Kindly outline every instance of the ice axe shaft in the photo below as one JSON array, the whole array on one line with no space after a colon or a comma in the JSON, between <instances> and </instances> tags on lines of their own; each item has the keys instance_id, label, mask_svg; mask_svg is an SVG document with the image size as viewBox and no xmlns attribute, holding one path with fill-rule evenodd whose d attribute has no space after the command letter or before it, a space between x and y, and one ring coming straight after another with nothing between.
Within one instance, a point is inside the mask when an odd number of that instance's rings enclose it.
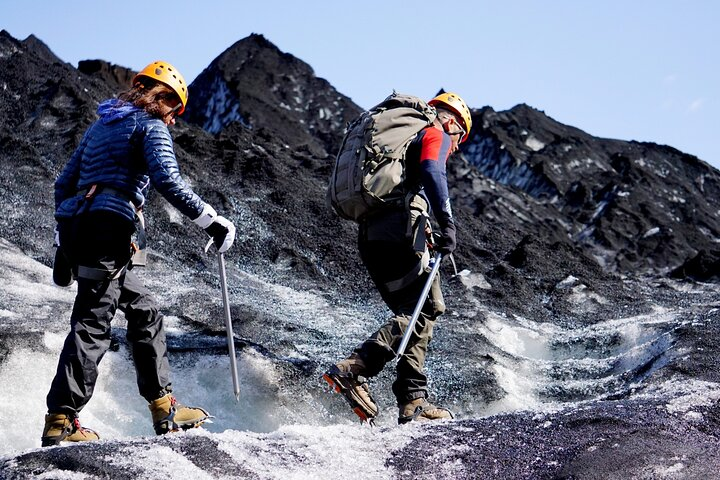
<instances>
[{"instance_id":1,"label":"ice axe shaft","mask_svg":"<svg viewBox=\"0 0 720 480\"><path fill-rule=\"evenodd\" d=\"M432 286L433 281L439 270L442 257L442 254L436 253L433 266L419 298L418 301L396 354L396 360L398 360L402 357L411 337L414 332L414 328Z\"/></svg>"},{"instance_id":2,"label":"ice axe shaft","mask_svg":"<svg viewBox=\"0 0 720 480\"><path fill-rule=\"evenodd\" d=\"M230 361L231 372L233 383L233 387L236 401L239 401L240 390L238 377L236 356L235 352L233 328L230 311L230 306L228 292L226 271L224 257L224 253L218 253L218 261L224 311L225 324Z\"/></svg>"}]
</instances>

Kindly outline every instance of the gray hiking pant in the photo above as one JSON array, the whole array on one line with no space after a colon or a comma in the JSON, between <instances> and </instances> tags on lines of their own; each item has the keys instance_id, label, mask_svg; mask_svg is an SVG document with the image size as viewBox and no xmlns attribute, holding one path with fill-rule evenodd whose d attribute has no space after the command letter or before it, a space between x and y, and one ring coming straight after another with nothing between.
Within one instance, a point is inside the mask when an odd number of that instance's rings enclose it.
<instances>
[{"instance_id":1,"label":"gray hiking pant","mask_svg":"<svg viewBox=\"0 0 720 480\"><path fill-rule=\"evenodd\" d=\"M118 307L124 313L127 320L127 336L136 370L140 394L149 402L164 395L170 384L165 334L162 318L153 297L137 276L130 269L115 279L94 280L85 278L77 278L77 293L70 321L71 327L60 355L57 371L47 397L48 412L77 414L87 403L92 396L98 375L98 365L110 346L110 324ZM92 213L59 222L62 249L76 272L79 265L108 270L114 270L126 264L130 257L130 240L134 227L131 223L112 213Z\"/></svg>"},{"instance_id":2,"label":"gray hiking pant","mask_svg":"<svg viewBox=\"0 0 720 480\"><path fill-rule=\"evenodd\" d=\"M412 274L408 278L408 272L415 272L421 259L420 244L406 234L408 218L406 211L375 219L372 223L361 225L358 244L361 258L383 299L394 314L385 324L354 350L361 357L367 368L365 375L369 377L377 375L389 361L393 360L429 274L423 271L417 275ZM397 376L392 388L399 405L414 399L427 397L427 377L424 371L424 365L436 318L444 311L445 307L440 288L439 274L435 279L430 294L425 302L405 352L396 367ZM410 278L403 286L397 289L397 279ZM415 236L423 232L414 232Z\"/></svg>"}]
</instances>

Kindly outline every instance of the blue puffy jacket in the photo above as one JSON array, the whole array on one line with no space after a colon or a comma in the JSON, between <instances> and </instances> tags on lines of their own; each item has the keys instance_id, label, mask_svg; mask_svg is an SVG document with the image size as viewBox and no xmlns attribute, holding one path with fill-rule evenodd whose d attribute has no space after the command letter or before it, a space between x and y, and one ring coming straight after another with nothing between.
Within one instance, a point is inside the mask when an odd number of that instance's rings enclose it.
<instances>
[{"instance_id":1,"label":"blue puffy jacket","mask_svg":"<svg viewBox=\"0 0 720 480\"><path fill-rule=\"evenodd\" d=\"M132 104L112 99L101 103L98 109L99 118L86 132L80 144L55 182L55 218L60 219L67 218L89 211L109 211L117 213L132 221L136 216L128 200L138 207L143 205L149 183L179 211L193 220L200 216L206 204L181 178L169 131L165 123ZM109 192L99 188L99 193L90 200L85 200L82 193L95 184L101 187L109 187Z\"/></svg>"}]
</instances>

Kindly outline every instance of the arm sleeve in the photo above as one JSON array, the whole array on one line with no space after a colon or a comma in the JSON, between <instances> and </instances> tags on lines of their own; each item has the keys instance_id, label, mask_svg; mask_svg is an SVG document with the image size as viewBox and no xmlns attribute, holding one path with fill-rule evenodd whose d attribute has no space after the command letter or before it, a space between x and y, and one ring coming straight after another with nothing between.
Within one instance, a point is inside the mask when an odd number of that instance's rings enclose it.
<instances>
[{"instance_id":1,"label":"arm sleeve","mask_svg":"<svg viewBox=\"0 0 720 480\"><path fill-rule=\"evenodd\" d=\"M447 180L446 163L450 153L451 141L448 135L437 129L432 128L427 130L422 140L420 160L420 176L422 185L431 207L434 216L443 230L450 223L454 223L450 201Z\"/></svg>"},{"instance_id":2,"label":"arm sleeve","mask_svg":"<svg viewBox=\"0 0 720 480\"><path fill-rule=\"evenodd\" d=\"M143 146L144 155L148 166L148 174L153 187L172 205L185 215L193 219L199 217L205 208L205 203L187 184L180 175L179 167L174 152L173 142L168 129L160 120L147 123Z\"/></svg>"},{"instance_id":3,"label":"arm sleeve","mask_svg":"<svg viewBox=\"0 0 720 480\"><path fill-rule=\"evenodd\" d=\"M62 202L68 198L77 194L77 184L79 179L81 160L89 138L89 129L83 137L80 144L71 156L69 160L56 180L54 186L54 193L55 207L56 211Z\"/></svg>"}]
</instances>

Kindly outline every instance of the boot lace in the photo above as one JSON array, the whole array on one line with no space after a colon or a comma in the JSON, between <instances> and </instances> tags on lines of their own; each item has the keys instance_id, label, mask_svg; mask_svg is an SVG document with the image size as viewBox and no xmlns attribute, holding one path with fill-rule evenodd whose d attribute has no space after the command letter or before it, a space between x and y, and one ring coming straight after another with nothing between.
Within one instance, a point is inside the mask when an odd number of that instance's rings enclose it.
<instances>
[{"instance_id":1,"label":"boot lace","mask_svg":"<svg viewBox=\"0 0 720 480\"><path fill-rule=\"evenodd\" d=\"M84 434L86 430L80 423L79 418L77 417L75 417L72 422L74 429L74 431L79 431L79 432Z\"/></svg>"}]
</instances>

